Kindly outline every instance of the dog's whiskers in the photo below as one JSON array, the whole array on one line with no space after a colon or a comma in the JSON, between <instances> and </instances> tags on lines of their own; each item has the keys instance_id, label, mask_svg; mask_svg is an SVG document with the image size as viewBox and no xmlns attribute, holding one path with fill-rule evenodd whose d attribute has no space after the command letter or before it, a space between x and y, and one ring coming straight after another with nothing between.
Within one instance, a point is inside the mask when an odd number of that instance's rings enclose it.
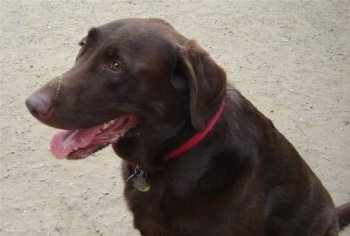
<instances>
[{"instance_id":1,"label":"dog's whiskers","mask_svg":"<svg viewBox=\"0 0 350 236\"><path fill-rule=\"evenodd\" d=\"M61 83L62 83L63 76L61 75L59 80L58 87L57 87L55 96L54 101L58 99L56 98L58 98L61 87Z\"/></svg>"}]
</instances>

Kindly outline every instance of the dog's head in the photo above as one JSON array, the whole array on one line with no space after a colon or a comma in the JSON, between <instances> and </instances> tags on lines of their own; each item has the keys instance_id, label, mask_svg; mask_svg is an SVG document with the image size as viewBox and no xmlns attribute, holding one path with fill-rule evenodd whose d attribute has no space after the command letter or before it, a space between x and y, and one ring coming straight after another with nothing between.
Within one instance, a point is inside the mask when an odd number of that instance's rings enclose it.
<instances>
[{"instance_id":1,"label":"dog's head","mask_svg":"<svg viewBox=\"0 0 350 236\"><path fill-rule=\"evenodd\" d=\"M185 126L190 125L193 130L200 130L204 128L220 104L225 94L226 77L224 71L211 59L209 55L192 40L185 38L166 22L159 19L123 19L90 29L87 35L79 42L80 48L75 64L70 70L55 78L34 93L25 101L30 112L40 121L50 126L67 130L54 136L51 142L51 148L57 157L79 158L84 157L111 143L115 143L120 137L135 137L153 142L153 147L157 146L176 135Z\"/></svg>"}]
</instances>

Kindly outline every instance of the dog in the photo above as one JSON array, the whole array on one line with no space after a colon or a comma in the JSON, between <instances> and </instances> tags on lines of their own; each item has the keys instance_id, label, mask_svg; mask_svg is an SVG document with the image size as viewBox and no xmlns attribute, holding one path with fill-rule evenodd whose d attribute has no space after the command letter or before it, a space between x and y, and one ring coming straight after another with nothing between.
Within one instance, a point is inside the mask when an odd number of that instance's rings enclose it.
<instances>
[{"instance_id":1,"label":"dog","mask_svg":"<svg viewBox=\"0 0 350 236\"><path fill-rule=\"evenodd\" d=\"M285 137L275 128L272 122L261 113L227 81L225 71L194 41L183 36L162 19L133 19L118 20L89 30L88 34L80 42L80 49L74 67L50 81L27 98L26 104L31 114L46 125L65 130L55 135L50 142L52 152L57 158L76 159L84 158L111 144L116 154L123 159L124 196L134 217L134 225L143 236L276 236L280 235L289 236L333 236L350 223L350 202L336 208L329 194L316 176Z\"/></svg>"}]
</instances>

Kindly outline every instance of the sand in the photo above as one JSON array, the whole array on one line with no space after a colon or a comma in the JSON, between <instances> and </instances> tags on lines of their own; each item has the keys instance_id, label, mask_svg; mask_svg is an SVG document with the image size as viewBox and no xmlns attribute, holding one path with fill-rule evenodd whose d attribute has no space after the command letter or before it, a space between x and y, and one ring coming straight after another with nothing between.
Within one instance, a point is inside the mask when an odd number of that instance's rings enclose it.
<instances>
[{"instance_id":1,"label":"sand","mask_svg":"<svg viewBox=\"0 0 350 236\"><path fill-rule=\"evenodd\" d=\"M0 235L110 235L129 236L140 235L133 230L132 219L122 196L123 185L120 175L120 160L109 147L89 158L77 161L55 160L49 150L49 140L55 130L39 123L29 114L24 104L26 97L37 88L53 77L59 75L73 65L78 49L78 43L90 27L125 17L160 17L167 20L185 35L198 41L227 72L229 80L266 115L271 118L280 131L290 140L328 189L337 205L350 200L350 39L350 1L284 1L280 0L250 1L205 0L191 1L92 1L88 0L72 1L23 1L1 0L1 82L1 212ZM341 236L350 235L348 228Z\"/></svg>"}]
</instances>

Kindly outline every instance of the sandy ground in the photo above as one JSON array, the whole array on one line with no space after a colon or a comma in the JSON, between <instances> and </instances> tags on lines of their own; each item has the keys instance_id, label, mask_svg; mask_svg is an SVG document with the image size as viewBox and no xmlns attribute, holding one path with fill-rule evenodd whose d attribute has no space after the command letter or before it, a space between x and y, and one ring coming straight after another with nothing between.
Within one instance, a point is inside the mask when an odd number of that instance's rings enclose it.
<instances>
[{"instance_id":1,"label":"sandy ground","mask_svg":"<svg viewBox=\"0 0 350 236\"><path fill-rule=\"evenodd\" d=\"M53 129L40 124L27 112L24 101L27 96L46 81L68 69L73 64L78 48L77 43L90 27L123 17L163 17L185 35L198 40L226 70L229 78L257 107L273 120L276 125L291 141L327 187L337 204L350 200L350 56L350 5L349 1L284 1L280 0L252 1L203 0L193 1L157 1L153 0L135 1L91 1L87 0L71 1L23 1L1 0L1 197L1 235L139 235L132 227L132 219L126 208L122 194L123 184L120 177L120 161L108 147L91 158L78 161L58 161L51 156L48 145ZM350 234L348 229L342 236Z\"/></svg>"}]
</instances>

